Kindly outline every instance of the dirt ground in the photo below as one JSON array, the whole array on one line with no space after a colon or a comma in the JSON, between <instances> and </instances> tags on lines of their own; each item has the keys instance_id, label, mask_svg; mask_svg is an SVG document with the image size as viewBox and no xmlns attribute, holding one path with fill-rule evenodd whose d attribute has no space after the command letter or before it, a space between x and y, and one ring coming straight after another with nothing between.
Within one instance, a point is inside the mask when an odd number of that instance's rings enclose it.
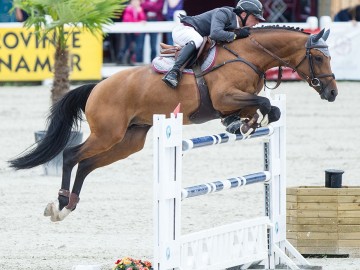
<instances>
[{"instance_id":1,"label":"dirt ground","mask_svg":"<svg viewBox=\"0 0 360 270\"><path fill-rule=\"evenodd\" d=\"M44 86L28 87L0 87L0 269L8 270L17 269L70 269L75 265L101 265L102 269L110 269L118 258L129 256L140 259L151 259L153 242L152 213L152 131L150 130L144 150L124 160L95 171L86 179L81 195L81 200L75 212L71 213L63 222L53 223L42 215L47 203L55 200L60 184L61 176L45 176L42 167L21 171L14 171L8 167L7 161L20 153L34 142L34 132L44 129L45 120L50 102L49 87ZM317 93L304 82L282 83L277 93L287 93L287 186L310 185L324 186L324 169L344 169L343 185L359 185L360 165L360 143L358 138L360 131L358 116L360 96L360 82L338 82L339 96L333 104L320 99ZM255 172L262 170L262 151L260 139L235 144L223 145L195 151L184 157L183 171L184 186ZM240 190L233 190L197 199L189 199L183 203L183 233L190 232L263 214L262 187L250 186ZM342 259L312 259L308 261L325 269L360 269L360 258ZM204 124L185 127L184 138L223 132L222 124L217 120ZM85 139L89 133L86 122L81 126ZM214 211L220 204L222 209Z\"/></svg>"}]
</instances>

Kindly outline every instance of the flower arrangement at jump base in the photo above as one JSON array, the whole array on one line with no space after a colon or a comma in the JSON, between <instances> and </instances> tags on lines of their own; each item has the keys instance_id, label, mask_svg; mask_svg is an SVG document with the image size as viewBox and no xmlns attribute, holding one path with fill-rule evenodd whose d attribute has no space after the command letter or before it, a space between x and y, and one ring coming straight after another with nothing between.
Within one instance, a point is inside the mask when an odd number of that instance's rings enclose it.
<instances>
[{"instance_id":1,"label":"flower arrangement at jump base","mask_svg":"<svg viewBox=\"0 0 360 270\"><path fill-rule=\"evenodd\" d=\"M128 257L123 257L125 258L116 261L113 270L153 270L152 265L151 267L151 262L147 261L136 260L132 258Z\"/></svg>"}]
</instances>

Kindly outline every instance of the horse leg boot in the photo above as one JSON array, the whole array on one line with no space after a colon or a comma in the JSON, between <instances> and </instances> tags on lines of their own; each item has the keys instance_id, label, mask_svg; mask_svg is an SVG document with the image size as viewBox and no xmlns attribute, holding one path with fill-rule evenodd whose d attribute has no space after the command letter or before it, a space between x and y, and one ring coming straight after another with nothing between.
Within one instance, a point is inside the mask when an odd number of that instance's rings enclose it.
<instances>
[{"instance_id":1,"label":"horse leg boot","mask_svg":"<svg viewBox=\"0 0 360 270\"><path fill-rule=\"evenodd\" d=\"M168 86L175 89L177 86L181 78L182 73L181 69L192 56L196 50L195 42L191 41L190 41L182 48L177 59L176 60L174 65L172 69L166 73L166 74L162 79Z\"/></svg>"},{"instance_id":2,"label":"horse leg boot","mask_svg":"<svg viewBox=\"0 0 360 270\"><path fill-rule=\"evenodd\" d=\"M271 105L270 108L266 108L269 106L260 106L260 108L256 110L256 113L247 121L240 126L240 132L244 137L248 137L250 135L254 132L255 132L256 128L266 126L269 124L268 114L270 111Z\"/></svg>"}]
</instances>

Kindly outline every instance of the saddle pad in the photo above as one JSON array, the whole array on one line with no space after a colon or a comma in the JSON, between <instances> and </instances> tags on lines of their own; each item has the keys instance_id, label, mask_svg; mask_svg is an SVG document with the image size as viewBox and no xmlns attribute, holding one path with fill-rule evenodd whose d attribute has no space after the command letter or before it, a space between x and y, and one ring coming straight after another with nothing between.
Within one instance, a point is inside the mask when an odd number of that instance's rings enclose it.
<instances>
[{"instance_id":1,"label":"saddle pad","mask_svg":"<svg viewBox=\"0 0 360 270\"><path fill-rule=\"evenodd\" d=\"M152 66L155 71L159 73L165 73L171 69L175 63L175 58L172 56L157 56L152 62ZM205 71L211 68L213 65L215 61L216 51L216 46L214 46L209 52L208 56L207 57L201 66L201 71ZM185 69L184 68L183 73L190 74L194 74L193 70L191 69Z\"/></svg>"}]
</instances>

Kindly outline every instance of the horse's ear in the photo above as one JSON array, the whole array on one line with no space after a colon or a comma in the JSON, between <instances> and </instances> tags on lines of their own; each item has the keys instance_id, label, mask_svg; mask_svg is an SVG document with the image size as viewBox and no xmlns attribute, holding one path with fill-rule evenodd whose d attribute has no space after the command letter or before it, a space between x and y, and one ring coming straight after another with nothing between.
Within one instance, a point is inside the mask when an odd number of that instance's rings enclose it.
<instances>
[{"instance_id":1,"label":"horse's ear","mask_svg":"<svg viewBox=\"0 0 360 270\"><path fill-rule=\"evenodd\" d=\"M312 38L313 42L315 42L319 41L319 39L323 36L325 29L322 29L317 35Z\"/></svg>"},{"instance_id":2,"label":"horse's ear","mask_svg":"<svg viewBox=\"0 0 360 270\"><path fill-rule=\"evenodd\" d=\"M326 41L330 33L330 29L329 29L323 34L322 38Z\"/></svg>"}]
</instances>

